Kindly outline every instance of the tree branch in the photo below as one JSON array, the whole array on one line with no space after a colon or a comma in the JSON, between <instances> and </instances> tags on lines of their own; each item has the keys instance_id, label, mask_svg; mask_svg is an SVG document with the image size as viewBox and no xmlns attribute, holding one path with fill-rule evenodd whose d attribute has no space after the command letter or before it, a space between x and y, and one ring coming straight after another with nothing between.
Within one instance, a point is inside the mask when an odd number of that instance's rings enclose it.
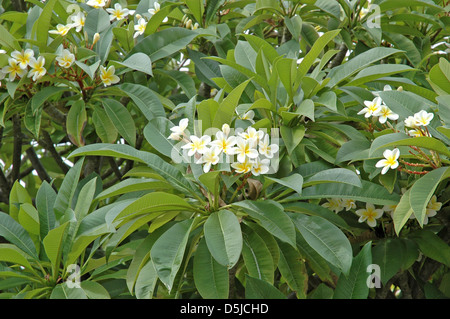
<instances>
[{"instance_id":1,"label":"tree branch","mask_svg":"<svg viewBox=\"0 0 450 319\"><path fill-rule=\"evenodd\" d=\"M26 153L34 169L35 170L42 181L46 181L51 184L51 179L47 172L40 161L33 147L31 146L27 148Z\"/></svg>"},{"instance_id":2,"label":"tree branch","mask_svg":"<svg viewBox=\"0 0 450 319\"><path fill-rule=\"evenodd\" d=\"M11 185L19 178L20 172L21 163L22 147L22 139L21 124L19 115L15 114L12 119L13 123L13 137L14 135L13 155L11 176Z\"/></svg>"},{"instance_id":3,"label":"tree branch","mask_svg":"<svg viewBox=\"0 0 450 319\"><path fill-rule=\"evenodd\" d=\"M335 67L340 65L343 61L345 57L348 50L347 46L344 43L340 45L339 49L340 51L338 52L330 63L329 67L331 69Z\"/></svg>"},{"instance_id":4,"label":"tree branch","mask_svg":"<svg viewBox=\"0 0 450 319\"><path fill-rule=\"evenodd\" d=\"M42 131L43 140L40 140L39 143L47 150L64 173L65 174L69 171L69 167L65 164L61 157L56 150L50 135L46 130Z\"/></svg>"}]
</instances>

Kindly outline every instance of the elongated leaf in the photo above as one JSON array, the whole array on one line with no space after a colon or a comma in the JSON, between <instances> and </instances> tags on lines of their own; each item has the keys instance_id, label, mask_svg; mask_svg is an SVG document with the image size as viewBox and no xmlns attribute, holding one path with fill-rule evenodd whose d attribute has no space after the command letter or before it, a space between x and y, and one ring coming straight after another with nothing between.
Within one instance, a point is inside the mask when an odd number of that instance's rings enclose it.
<instances>
[{"instance_id":1,"label":"elongated leaf","mask_svg":"<svg viewBox=\"0 0 450 319\"><path fill-rule=\"evenodd\" d=\"M38 259L36 248L31 238L24 228L10 216L6 213L0 212L0 236L4 237L8 241L12 244L16 245L20 249L34 259Z\"/></svg>"},{"instance_id":2,"label":"elongated leaf","mask_svg":"<svg viewBox=\"0 0 450 319\"><path fill-rule=\"evenodd\" d=\"M450 246L443 240L437 235L433 232L429 230L421 230L410 234L408 237L417 243L421 252L426 256L439 262L443 264L448 268L450 264Z\"/></svg>"},{"instance_id":3,"label":"elongated leaf","mask_svg":"<svg viewBox=\"0 0 450 319\"><path fill-rule=\"evenodd\" d=\"M265 244L264 241L254 230L247 226L243 226L243 241L242 254L247 271L250 276L263 280L269 283L273 284L274 280L274 272L275 268L272 257L268 248Z\"/></svg>"},{"instance_id":4,"label":"elongated leaf","mask_svg":"<svg viewBox=\"0 0 450 319\"><path fill-rule=\"evenodd\" d=\"M171 189L172 187L169 183L157 179L147 178L142 179L140 178L128 178L118 183L103 191L95 197L99 200L112 197L131 192L139 191L144 190L154 190Z\"/></svg>"},{"instance_id":5,"label":"elongated leaf","mask_svg":"<svg viewBox=\"0 0 450 319\"><path fill-rule=\"evenodd\" d=\"M211 254L206 244L206 240L202 239L199 243L194 256L193 268L193 272L195 285L201 296L205 299L224 299L228 298L229 290L229 281L227 267L219 264Z\"/></svg>"},{"instance_id":6,"label":"elongated leaf","mask_svg":"<svg viewBox=\"0 0 450 319\"><path fill-rule=\"evenodd\" d=\"M246 281L245 298L248 299L286 299L286 296L272 285L269 283L263 280L249 276L250 275L246 274Z\"/></svg>"},{"instance_id":7,"label":"elongated leaf","mask_svg":"<svg viewBox=\"0 0 450 319\"><path fill-rule=\"evenodd\" d=\"M241 230L239 222L236 216L231 211L225 210L221 210L210 215L205 223L204 228L206 243L211 254L218 263L230 269L236 264L239 259L241 252L243 243Z\"/></svg>"},{"instance_id":8,"label":"elongated leaf","mask_svg":"<svg viewBox=\"0 0 450 319\"><path fill-rule=\"evenodd\" d=\"M168 138L171 133L170 128L174 126L171 121L164 117L156 117L147 124L144 129L144 136L149 143L160 153L168 157L171 157L173 151L175 151L175 147L173 143Z\"/></svg>"},{"instance_id":9,"label":"elongated leaf","mask_svg":"<svg viewBox=\"0 0 450 319\"><path fill-rule=\"evenodd\" d=\"M58 219L63 216L66 210L71 207L74 194L78 184L84 159L79 159L69 171L66 175L63 181L55 200L54 207L55 217Z\"/></svg>"},{"instance_id":10,"label":"elongated leaf","mask_svg":"<svg viewBox=\"0 0 450 319\"><path fill-rule=\"evenodd\" d=\"M425 175L418 180L414 183L410 190L409 202L414 213L420 225L422 226L424 219L426 215L426 208L438 185L441 181L449 177L450 177L450 168L446 167L441 167L430 172Z\"/></svg>"},{"instance_id":11,"label":"elongated leaf","mask_svg":"<svg viewBox=\"0 0 450 319\"><path fill-rule=\"evenodd\" d=\"M358 187L351 185L341 183L325 184L321 184L305 188L302 193L302 195L296 200L307 199L338 198L347 199L351 199L381 205L396 205L400 199L400 195L393 193L389 193L383 186L373 183L367 181L361 180L362 187Z\"/></svg>"},{"instance_id":12,"label":"elongated leaf","mask_svg":"<svg viewBox=\"0 0 450 319\"><path fill-rule=\"evenodd\" d=\"M268 200L260 201L254 201L247 200L235 203L232 205L242 209L253 218L260 222L263 227L273 235L281 240L290 244L291 246L296 247L295 234L295 226L283 210L283 207L275 201Z\"/></svg>"},{"instance_id":13,"label":"elongated leaf","mask_svg":"<svg viewBox=\"0 0 450 319\"><path fill-rule=\"evenodd\" d=\"M398 53L403 51L391 48L380 47L376 47L362 53L351 59L345 63L333 69L332 70L329 75L328 75L331 79L326 86L329 87L333 87L348 78L352 75L368 66L373 63L393 54Z\"/></svg>"},{"instance_id":14,"label":"elongated leaf","mask_svg":"<svg viewBox=\"0 0 450 319\"><path fill-rule=\"evenodd\" d=\"M401 230L408 220L413 213L413 211L410 204L410 189L404 193L394 211L393 216L394 228L396 232L397 235L399 235Z\"/></svg>"},{"instance_id":15,"label":"elongated leaf","mask_svg":"<svg viewBox=\"0 0 450 319\"><path fill-rule=\"evenodd\" d=\"M157 173L163 177L176 188L183 192L198 194L200 193L193 184L193 183L184 178L180 171L173 166L167 163L155 154L139 151L128 145L122 144L113 145L109 144L103 144L94 144L85 146L76 150L68 156L69 158L87 155L94 155L109 156L133 160L139 162L145 163Z\"/></svg>"},{"instance_id":16,"label":"elongated leaf","mask_svg":"<svg viewBox=\"0 0 450 319\"><path fill-rule=\"evenodd\" d=\"M19 224L30 234L39 236L40 234L39 216L37 211L32 204L25 203L20 206L18 217Z\"/></svg>"},{"instance_id":17,"label":"elongated leaf","mask_svg":"<svg viewBox=\"0 0 450 319\"><path fill-rule=\"evenodd\" d=\"M150 254L159 278L170 291L172 290L175 277L181 265L184 253L187 243L189 235L193 222L193 220L186 220L177 223L167 230L154 244L151 250Z\"/></svg>"},{"instance_id":18,"label":"elongated leaf","mask_svg":"<svg viewBox=\"0 0 450 319\"><path fill-rule=\"evenodd\" d=\"M352 249L348 239L341 230L331 223L324 219L318 216L308 216L301 214L292 214L288 214L292 219L296 227L310 246L322 257L340 270L345 274L349 274L352 263Z\"/></svg>"},{"instance_id":19,"label":"elongated leaf","mask_svg":"<svg viewBox=\"0 0 450 319\"><path fill-rule=\"evenodd\" d=\"M24 255L22 251L20 250L15 246L11 244L0 244L0 261L5 262L7 262L20 265L28 269L32 269L32 268L26 257Z\"/></svg>"},{"instance_id":20,"label":"elongated leaf","mask_svg":"<svg viewBox=\"0 0 450 319\"><path fill-rule=\"evenodd\" d=\"M51 186L45 180L39 189L37 193L36 200L36 207L39 214L40 235L43 239L50 230L54 228L55 224L55 220L54 206L56 201L57 195Z\"/></svg>"},{"instance_id":21,"label":"elongated leaf","mask_svg":"<svg viewBox=\"0 0 450 319\"><path fill-rule=\"evenodd\" d=\"M160 116L164 117L165 113L164 108L161 102L151 89L139 84L125 83L118 86L125 94L129 96L138 107L147 120L151 120L152 118Z\"/></svg>"},{"instance_id":22,"label":"elongated leaf","mask_svg":"<svg viewBox=\"0 0 450 319\"><path fill-rule=\"evenodd\" d=\"M66 119L66 127L69 139L78 147L86 145L85 144L84 138L82 134L85 126L87 122L87 115L84 101L80 100L77 101L71 106Z\"/></svg>"},{"instance_id":23,"label":"elongated leaf","mask_svg":"<svg viewBox=\"0 0 450 319\"><path fill-rule=\"evenodd\" d=\"M92 116L92 120L95 127L95 131L103 143L114 143L116 140L118 135L117 130L112 122L109 118L104 110L100 108L96 108Z\"/></svg>"},{"instance_id":24,"label":"elongated leaf","mask_svg":"<svg viewBox=\"0 0 450 319\"><path fill-rule=\"evenodd\" d=\"M292 247L282 242L278 243L280 250L280 259L279 263L278 268L281 274L284 278L291 289L296 292L297 298L302 299L306 299L306 294L308 287L308 275L306 269L305 263L302 259L300 252L296 250Z\"/></svg>"},{"instance_id":25,"label":"elongated leaf","mask_svg":"<svg viewBox=\"0 0 450 319\"><path fill-rule=\"evenodd\" d=\"M404 263L405 255L405 247L401 239L397 238L390 239L386 239L379 242L376 245L372 250L372 261L380 267L380 279L384 286L399 270L400 270Z\"/></svg>"},{"instance_id":26,"label":"elongated leaf","mask_svg":"<svg viewBox=\"0 0 450 319\"><path fill-rule=\"evenodd\" d=\"M145 54L140 52L136 52L138 53L133 54L123 61L111 61L111 64L128 68L134 70L146 73L147 74L152 76L153 74L152 68L152 64L151 60L148 55Z\"/></svg>"},{"instance_id":27,"label":"elongated leaf","mask_svg":"<svg viewBox=\"0 0 450 319\"><path fill-rule=\"evenodd\" d=\"M295 191L301 196L303 184L303 177L299 174L295 173L288 176L279 179L271 177L264 177L269 180L270 180L287 187Z\"/></svg>"},{"instance_id":28,"label":"elongated leaf","mask_svg":"<svg viewBox=\"0 0 450 319\"><path fill-rule=\"evenodd\" d=\"M65 232L69 223L67 222L51 230L50 230L43 240L43 245L48 258L51 262L54 269L59 267L58 263L61 257L62 252L63 240Z\"/></svg>"},{"instance_id":29,"label":"elongated leaf","mask_svg":"<svg viewBox=\"0 0 450 319\"><path fill-rule=\"evenodd\" d=\"M152 261L150 259L142 268L137 278L135 286L135 293L137 299L152 299L154 291L158 278L156 270Z\"/></svg>"},{"instance_id":30,"label":"elongated leaf","mask_svg":"<svg viewBox=\"0 0 450 319\"><path fill-rule=\"evenodd\" d=\"M139 52L143 53L149 56L152 62L155 62L172 54L186 47L199 33L193 31L186 28L176 27L166 29L152 34L146 37L137 44L135 46L128 55L127 58L136 53Z\"/></svg>"},{"instance_id":31,"label":"elongated leaf","mask_svg":"<svg viewBox=\"0 0 450 319\"><path fill-rule=\"evenodd\" d=\"M136 130L135 123L130 113L123 104L113 99L103 99L102 101L106 113L115 127L119 133L131 146L135 146L136 140Z\"/></svg>"},{"instance_id":32,"label":"elongated leaf","mask_svg":"<svg viewBox=\"0 0 450 319\"><path fill-rule=\"evenodd\" d=\"M357 256L353 258L353 260L349 275L347 276L340 275L337 283L333 298L336 299L367 299L369 292L369 288L367 284L367 280L369 273L367 272L367 268L372 262L371 246L371 242L365 244Z\"/></svg>"},{"instance_id":33,"label":"elongated leaf","mask_svg":"<svg viewBox=\"0 0 450 319\"><path fill-rule=\"evenodd\" d=\"M357 174L349 169L338 168L334 168L319 172L306 180L303 185L305 187L323 183L343 183L355 186L356 187L362 187L361 181Z\"/></svg>"}]
</instances>

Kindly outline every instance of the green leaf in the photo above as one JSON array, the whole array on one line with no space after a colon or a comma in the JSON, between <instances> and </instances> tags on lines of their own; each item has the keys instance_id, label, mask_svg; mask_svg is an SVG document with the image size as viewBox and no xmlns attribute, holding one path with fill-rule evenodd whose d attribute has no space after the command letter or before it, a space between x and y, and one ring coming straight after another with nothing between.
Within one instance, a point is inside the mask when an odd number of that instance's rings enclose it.
<instances>
[{"instance_id":1,"label":"green leaf","mask_svg":"<svg viewBox=\"0 0 450 319\"><path fill-rule=\"evenodd\" d=\"M395 205L400 201L400 196L394 193L390 194L383 186L363 180L361 180L362 187L358 187L351 185L341 183L321 184L309 187L303 189L302 195L295 200L312 199L332 198L353 199L359 201L368 202L377 205Z\"/></svg>"},{"instance_id":2,"label":"green leaf","mask_svg":"<svg viewBox=\"0 0 450 319\"><path fill-rule=\"evenodd\" d=\"M413 213L413 211L410 204L410 189L408 189L401 197L399 202L394 211L393 216L394 229L395 229L397 236L399 235L401 230L408 220Z\"/></svg>"},{"instance_id":3,"label":"green leaf","mask_svg":"<svg viewBox=\"0 0 450 319\"><path fill-rule=\"evenodd\" d=\"M77 289L73 287L69 287L65 281L64 283L57 285L52 291L51 296L50 294L50 299L88 299L87 295L85 293L82 289Z\"/></svg>"},{"instance_id":4,"label":"green leaf","mask_svg":"<svg viewBox=\"0 0 450 319\"><path fill-rule=\"evenodd\" d=\"M129 68L129 69L139 71L147 74L151 76L153 76L152 66L152 62L148 55L145 54L141 52L138 52L133 54L127 58L123 61L111 61L109 62L113 65Z\"/></svg>"},{"instance_id":5,"label":"green leaf","mask_svg":"<svg viewBox=\"0 0 450 319\"><path fill-rule=\"evenodd\" d=\"M45 3L44 8L40 14L39 17L33 25L31 33L35 36L37 41L43 45L47 44L49 34L48 33L49 30L54 7L57 2L56 0L50 0Z\"/></svg>"},{"instance_id":6,"label":"green leaf","mask_svg":"<svg viewBox=\"0 0 450 319\"><path fill-rule=\"evenodd\" d=\"M149 143L160 153L168 157L172 157L172 152L176 152L176 148L172 142L168 138L171 133L170 128L174 126L171 121L164 117L157 117L149 121L149 122L144 128L144 136ZM177 151L179 156L183 156L181 150Z\"/></svg>"},{"instance_id":7,"label":"green leaf","mask_svg":"<svg viewBox=\"0 0 450 319\"><path fill-rule=\"evenodd\" d=\"M446 167L441 167L430 172L425 175L415 182L410 189L410 193L409 200L411 207L420 225L423 226L423 222L426 215L426 208L438 185L442 181L450 176L450 168Z\"/></svg>"},{"instance_id":8,"label":"green leaf","mask_svg":"<svg viewBox=\"0 0 450 319\"><path fill-rule=\"evenodd\" d=\"M273 260L269 250L264 241L253 229L245 225L242 226L243 231L242 233L243 241L242 254L245 266L250 276L260 279L272 284L274 283L274 275L275 265L273 264Z\"/></svg>"},{"instance_id":9,"label":"green leaf","mask_svg":"<svg viewBox=\"0 0 450 319\"><path fill-rule=\"evenodd\" d=\"M32 268L26 257L22 251L20 250L15 246L11 244L0 244L0 261L4 262L8 262L20 265L24 267L29 270L33 269Z\"/></svg>"},{"instance_id":10,"label":"green leaf","mask_svg":"<svg viewBox=\"0 0 450 319\"><path fill-rule=\"evenodd\" d=\"M384 286L400 269L401 269L404 263L404 259L405 249L402 239L396 238L380 240L372 250L372 262L380 267L380 279Z\"/></svg>"},{"instance_id":11,"label":"green leaf","mask_svg":"<svg viewBox=\"0 0 450 319\"><path fill-rule=\"evenodd\" d=\"M221 210L211 214L205 222L204 229L206 243L211 254L218 263L230 269L236 264L240 256L243 244L242 234L239 222L236 216L231 212L227 210Z\"/></svg>"},{"instance_id":12,"label":"green leaf","mask_svg":"<svg viewBox=\"0 0 450 319\"><path fill-rule=\"evenodd\" d=\"M281 126L280 130L282 138L286 146L288 153L291 155L296 147L297 147L302 140L305 134L305 127L301 125L294 127Z\"/></svg>"},{"instance_id":13,"label":"green leaf","mask_svg":"<svg viewBox=\"0 0 450 319\"><path fill-rule=\"evenodd\" d=\"M193 273L195 285L200 295L205 299L227 299L229 292L229 277L227 267L219 264L211 254L207 246L205 239L201 239L198 245L194 256L193 265Z\"/></svg>"},{"instance_id":14,"label":"green leaf","mask_svg":"<svg viewBox=\"0 0 450 319\"><path fill-rule=\"evenodd\" d=\"M369 292L369 288L367 284L367 280L368 276L367 268L372 262L371 246L372 242L368 242L361 250L356 257L354 257L350 271L347 277L340 274L333 297L335 299L367 299Z\"/></svg>"},{"instance_id":15,"label":"green leaf","mask_svg":"<svg viewBox=\"0 0 450 319\"><path fill-rule=\"evenodd\" d=\"M315 174L309 178L304 182L303 187L308 187L314 185L325 183L343 183L355 186L356 187L362 187L361 181L359 177L356 173L351 170L342 168L334 168L332 169L324 170Z\"/></svg>"},{"instance_id":16,"label":"green leaf","mask_svg":"<svg viewBox=\"0 0 450 319\"><path fill-rule=\"evenodd\" d=\"M89 39L93 39L94 33L101 33L111 26L110 22L109 15L104 9L100 8L94 8L87 13L84 28L83 28L87 33Z\"/></svg>"},{"instance_id":17,"label":"green leaf","mask_svg":"<svg viewBox=\"0 0 450 319\"><path fill-rule=\"evenodd\" d=\"M288 176L281 178L280 179L266 176L264 178L287 187L295 191L301 196L303 183L303 177L299 174L295 173Z\"/></svg>"},{"instance_id":18,"label":"green leaf","mask_svg":"<svg viewBox=\"0 0 450 319\"><path fill-rule=\"evenodd\" d=\"M123 218L133 218L139 215L144 214L157 213L167 211L194 211L193 207L189 203L179 196L173 194L162 192L151 192L133 201L123 209L118 212L116 216L111 220L115 221L119 220Z\"/></svg>"},{"instance_id":19,"label":"green leaf","mask_svg":"<svg viewBox=\"0 0 450 319\"><path fill-rule=\"evenodd\" d=\"M239 103L239 101L244 90L247 86L250 80L250 79L239 85L231 91L225 99L221 102L213 120L212 125L213 128L221 128L223 124L231 124L232 119L236 114L235 110Z\"/></svg>"},{"instance_id":20,"label":"green leaf","mask_svg":"<svg viewBox=\"0 0 450 319\"><path fill-rule=\"evenodd\" d=\"M337 30L328 31L321 36L314 44L298 66L298 72L297 79L303 78L319 56L328 43L332 40L339 34L341 30L337 28Z\"/></svg>"},{"instance_id":21,"label":"green leaf","mask_svg":"<svg viewBox=\"0 0 450 319\"><path fill-rule=\"evenodd\" d=\"M45 181L44 181L38 191L36 197L36 207L39 214L40 237L44 238L50 230L54 228L56 217L55 219L54 207L57 195L53 188Z\"/></svg>"},{"instance_id":22,"label":"green leaf","mask_svg":"<svg viewBox=\"0 0 450 319\"><path fill-rule=\"evenodd\" d=\"M301 299L305 299L308 288L308 276L305 264L299 251L288 245L282 242L278 242L280 250L280 260L278 266L279 271L291 289L296 292L297 298Z\"/></svg>"},{"instance_id":23,"label":"green leaf","mask_svg":"<svg viewBox=\"0 0 450 319\"><path fill-rule=\"evenodd\" d=\"M33 235L35 235L39 236L40 234L39 216L37 211L32 204L25 203L20 206L20 208L18 216L18 221L27 232Z\"/></svg>"},{"instance_id":24,"label":"green leaf","mask_svg":"<svg viewBox=\"0 0 450 319\"><path fill-rule=\"evenodd\" d=\"M170 292L172 290L175 277L181 265L186 247L189 235L193 224L193 220L185 220L175 224L171 227L156 241L151 249L150 254L159 278Z\"/></svg>"},{"instance_id":25,"label":"green leaf","mask_svg":"<svg viewBox=\"0 0 450 319\"><path fill-rule=\"evenodd\" d=\"M83 135L83 131L86 125L87 121L87 115L84 101L78 100L71 106L67 115L66 120L66 127L68 136L72 143L79 147L85 145L85 141Z\"/></svg>"},{"instance_id":26,"label":"green leaf","mask_svg":"<svg viewBox=\"0 0 450 319\"><path fill-rule=\"evenodd\" d=\"M104 110L100 108L95 108L94 112L92 116L92 121L95 127L96 133L103 143L113 143L116 141L118 133L117 130L112 122L109 118Z\"/></svg>"},{"instance_id":27,"label":"green leaf","mask_svg":"<svg viewBox=\"0 0 450 319\"><path fill-rule=\"evenodd\" d=\"M129 96L138 107L147 120L151 120L152 118L160 116L165 118L165 111L163 105L159 99L152 90L145 86L139 84L125 83L118 86L117 87L122 90L125 94Z\"/></svg>"},{"instance_id":28,"label":"green leaf","mask_svg":"<svg viewBox=\"0 0 450 319\"><path fill-rule=\"evenodd\" d=\"M327 76L331 79L326 86L331 88L335 86L349 77L373 63L393 54L398 53L403 51L391 48L380 47L376 47L368 50L362 53L351 59L339 66L334 68Z\"/></svg>"},{"instance_id":29,"label":"green leaf","mask_svg":"<svg viewBox=\"0 0 450 319\"><path fill-rule=\"evenodd\" d=\"M289 213L296 227L306 241L317 253L331 264L341 270L344 274L348 275L352 264L352 249L349 240L340 229L333 224L319 216L307 216L303 214L299 214Z\"/></svg>"},{"instance_id":30,"label":"green leaf","mask_svg":"<svg viewBox=\"0 0 450 319\"><path fill-rule=\"evenodd\" d=\"M46 254L50 261L55 273L59 268L59 263L62 253L63 241L66 229L70 222L65 222L65 223L49 231L47 235L43 239L43 244Z\"/></svg>"},{"instance_id":31,"label":"green leaf","mask_svg":"<svg viewBox=\"0 0 450 319\"><path fill-rule=\"evenodd\" d=\"M412 233L407 236L411 239L418 245L421 252L426 256L443 264L448 268L450 265L450 246L443 240L437 235L433 232L429 230L420 230Z\"/></svg>"},{"instance_id":32,"label":"green leaf","mask_svg":"<svg viewBox=\"0 0 450 319\"><path fill-rule=\"evenodd\" d=\"M130 113L125 106L121 103L113 99L103 99L102 102L106 113L113 124L119 133L131 146L135 146L136 142L136 130L135 123Z\"/></svg>"},{"instance_id":33,"label":"green leaf","mask_svg":"<svg viewBox=\"0 0 450 319\"><path fill-rule=\"evenodd\" d=\"M81 280L80 285L81 288L89 299L96 299L94 300L103 299L111 299L109 292L100 283L93 281L82 281Z\"/></svg>"},{"instance_id":34,"label":"green leaf","mask_svg":"<svg viewBox=\"0 0 450 319\"><path fill-rule=\"evenodd\" d=\"M72 207L72 200L76 190L81 173L82 166L85 159L82 159L77 161L65 176L63 181L57 194L54 206L55 218L59 219L63 216L67 209Z\"/></svg>"},{"instance_id":35,"label":"green leaf","mask_svg":"<svg viewBox=\"0 0 450 319\"><path fill-rule=\"evenodd\" d=\"M156 270L152 260L149 260L141 269L138 276L136 280L135 289L135 294L137 299L152 299L154 291L158 278Z\"/></svg>"},{"instance_id":36,"label":"green leaf","mask_svg":"<svg viewBox=\"0 0 450 319\"><path fill-rule=\"evenodd\" d=\"M24 252L33 258L37 260L38 258L36 248L33 241L30 236L24 228L10 216L5 213L0 212L0 236L4 237L4 239L11 243L15 245Z\"/></svg>"},{"instance_id":37,"label":"green leaf","mask_svg":"<svg viewBox=\"0 0 450 319\"><path fill-rule=\"evenodd\" d=\"M114 145L108 144L103 144L91 144L78 149L69 155L69 158L77 156L94 155L109 156L133 160L139 162L145 163L157 173L162 176L175 187L181 191L187 193L195 194L200 196L199 192L194 184L188 180L184 178L180 171L173 166L164 161L156 155L148 152L139 151L128 145L124 144L118 144Z\"/></svg>"},{"instance_id":38,"label":"green leaf","mask_svg":"<svg viewBox=\"0 0 450 319\"><path fill-rule=\"evenodd\" d=\"M20 207L21 204L26 203L32 204L32 200L26 189L18 182L20 181L15 181L9 195L9 214L13 219L18 220L18 215Z\"/></svg>"},{"instance_id":39,"label":"green leaf","mask_svg":"<svg viewBox=\"0 0 450 319\"><path fill-rule=\"evenodd\" d=\"M128 55L127 58L136 53L139 52L143 53L149 56L152 62L162 59L186 47L199 33L193 31L185 28L177 27L172 27L152 34L146 37L135 45Z\"/></svg>"},{"instance_id":40,"label":"green leaf","mask_svg":"<svg viewBox=\"0 0 450 319\"><path fill-rule=\"evenodd\" d=\"M286 296L272 285L266 281L256 278L250 276L250 275L246 274L245 277L246 282L245 293L245 298L248 299L286 299Z\"/></svg>"},{"instance_id":41,"label":"green leaf","mask_svg":"<svg viewBox=\"0 0 450 319\"><path fill-rule=\"evenodd\" d=\"M103 191L95 197L97 200L101 200L132 192L135 192L143 190L165 190L172 189L172 186L168 183L164 181L158 179L148 178L128 178L114 185Z\"/></svg>"},{"instance_id":42,"label":"green leaf","mask_svg":"<svg viewBox=\"0 0 450 319\"><path fill-rule=\"evenodd\" d=\"M233 206L241 208L254 219L256 219L261 225L264 228L273 235L281 240L290 244L291 246L296 247L295 234L295 227L293 223L283 210L283 207L277 202L270 200L266 200L254 201L247 200L234 203Z\"/></svg>"}]
</instances>

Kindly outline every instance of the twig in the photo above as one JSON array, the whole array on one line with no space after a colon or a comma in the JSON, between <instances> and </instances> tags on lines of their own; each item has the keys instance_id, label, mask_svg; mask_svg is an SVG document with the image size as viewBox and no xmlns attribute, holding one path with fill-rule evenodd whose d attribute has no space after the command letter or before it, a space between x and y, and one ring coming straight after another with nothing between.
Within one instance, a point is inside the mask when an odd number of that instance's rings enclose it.
<instances>
[{"instance_id":1,"label":"twig","mask_svg":"<svg viewBox=\"0 0 450 319\"><path fill-rule=\"evenodd\" d=\"M44 147L50 154L54 159L57 164L65 174L69 171L68 167L63 161L58 153L55 148L52 140L49 133L45 130L42 131L43 140L40 141L40 144L44 146Z\"/></svg>"},{"instance_id":2,"label":"twig","mask_svg":"<svg viewBox=\"0 0 450 319\"><path fill-rule=\"evenodd\" d=\"M11 184L12 184L19 178L20 172L21 161L22 149L22 139L21 124L19 115L15 114L13 117L13 134L14 138L13 155L13 162L12 160L13 165L11 173Z\"/></svg>"},{"instance_id":3,"label":"twig","mask_svg":"<svg viewBox=\"0 0 450 319\"><path fill-rule=\"evenodd\" d=\"M26 153L34 169L35 170L42 181L47 181L49 184L51 181L51 179L47 172L40 161L33 147L31 146L27 148Z\"/></svg>"}]
</instances>

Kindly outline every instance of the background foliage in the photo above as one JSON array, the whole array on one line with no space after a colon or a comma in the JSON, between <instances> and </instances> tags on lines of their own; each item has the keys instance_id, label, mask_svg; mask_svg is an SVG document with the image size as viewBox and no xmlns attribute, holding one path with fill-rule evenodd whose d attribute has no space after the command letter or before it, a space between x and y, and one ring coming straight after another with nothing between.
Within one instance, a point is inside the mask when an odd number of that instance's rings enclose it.
<instances>
[{"instance_id":1,"label":"background foliage","mask_svg":"<svg viewBox=\"0 0 450 319\"><path fill-rule=\"evenodd\" d=\"M0 174L0 297L5 298L246 298L450 298L449 200L450 114L449 1L432 0L336 1L219 0L151 1L55 1L0 1ZM273 174L236 173L229 165L218 165L206 173L200 164L174 161L171 155L176 141L168 138L181 119L188 119L189 132L202 136L207 128L223 129L223 123L235 129L255 128L279 135L278 168ZM378 116L367 117L360 111L378 96L399 118L381 123ZM399 167L383 174L377 165L386 149L400 149ZM423 110L434 117L413 134L403 121ZM13 56L31 49L36 60L12 74ZM379 265L381 285L376 288L367 285L371 264ZM359 217L372 207L383 212L373 227ZM121 20L109 18L116 4L133 11ZM66 69L61 61L65 50L74 56ZM33 78L40 60L45 71ZM72 287L77 274L81 275L78 289ZM194 127L195 119L203 121L201 131Z\"/></svg>"}]
</instances>

